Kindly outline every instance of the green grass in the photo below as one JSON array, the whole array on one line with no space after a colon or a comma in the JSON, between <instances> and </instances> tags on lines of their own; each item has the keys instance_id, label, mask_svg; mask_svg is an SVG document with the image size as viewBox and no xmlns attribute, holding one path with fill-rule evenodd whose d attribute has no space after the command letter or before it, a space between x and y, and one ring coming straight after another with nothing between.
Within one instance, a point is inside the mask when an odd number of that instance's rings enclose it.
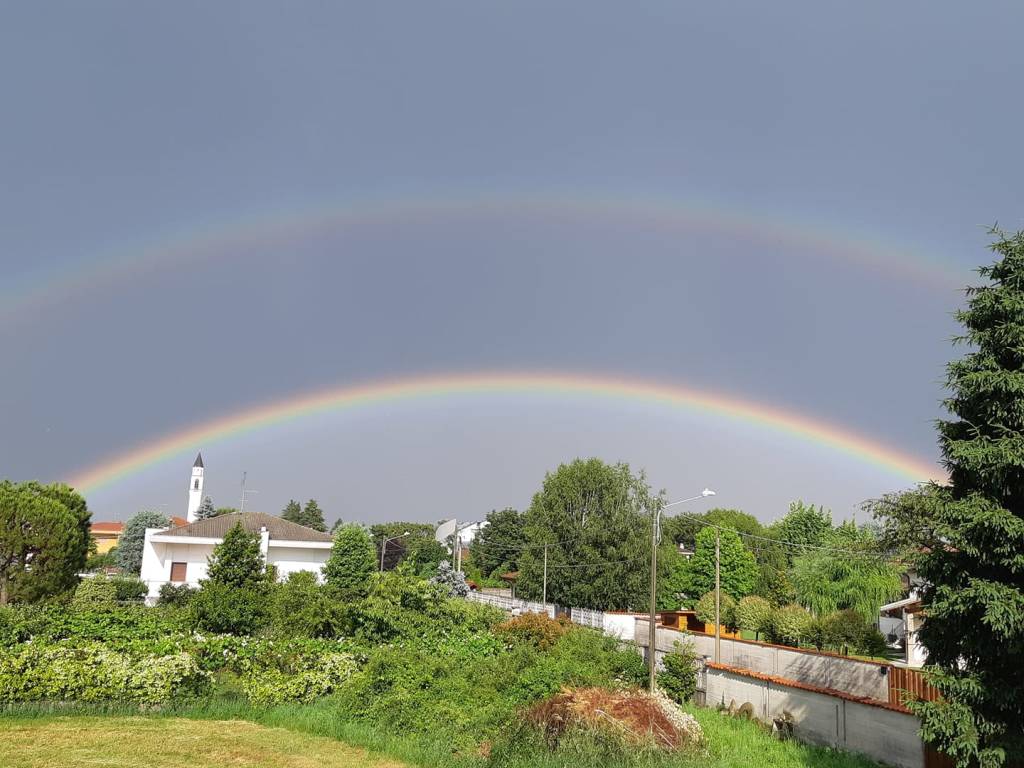
<instances>
[{"instance_id":1,"label":"green grass","mask_svg":"<svg viewBox=\"0 0 1024 768\"><path fill-rule=\"evenodd\" d=\"M436 737L430 744L341 719L328 699L314 704L255 709L242 701L216 700L140 716L137 709L108 708L103 716L95 706L54 707L25 705L0 718L0 765L16 768L39 768L68 765L169 768L184 765L199 768L216 765L263 766L270 768L321 765L339 768L351 766L396 766L400 763L435 768L478 768L486 762L478 753L453 753L445 741L444 723L439 723ZM761 726L707 709L688 707L704 728L707 743L705 751L666 756L634 755L629 765L639 768L873 768L878 764L853 754L804 745L794 741L780 742ZM584 742L576 745L567 753L551 754L539 749L526 749L502 763L502 768L619 768L624 762ZM362 762L303 762L310 754L322 761L324 755L337 753L344 760L360 754ZM195 762L216 754L238 756L236 761ZM171 733L162 745L149 745L150 734ZM67 733L75 733L75 752L67 752ZM116 739L110 736L129 727L132 733ZM174 751L184 744L190 759L181 761L182 750ZM159 762L164 754L171 755L179 762ZM287 750L274 747L271 743L288 745ZM250 754L247 745L256 745ZM256 762L245 762L255 755Z\"/></svg>"}]
</instances>

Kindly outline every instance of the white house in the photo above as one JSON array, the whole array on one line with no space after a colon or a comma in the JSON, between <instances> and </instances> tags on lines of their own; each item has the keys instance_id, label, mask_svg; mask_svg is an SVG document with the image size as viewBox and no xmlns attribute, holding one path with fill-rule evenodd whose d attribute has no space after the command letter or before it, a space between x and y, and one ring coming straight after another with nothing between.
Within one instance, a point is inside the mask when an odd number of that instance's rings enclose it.
<instances>
[{"instance_id":1,"label":"white house","mask_svg":"<svg viewBox=\"0 0 1024 768\"><path fill-rule=\"evenodd\" d=\"M275 567L279 580L296 571L310 571L319 575L330 554L332 543L331 535L264 513L245 512L218 516L168 529L146 529L140 578L148 585L147 603L155 604L161 587L166 583L196 585L207 576L208 558L230 529L240 523L245 530L260 535L260 544L266 563Z\"/></svg>"}]
</instances>

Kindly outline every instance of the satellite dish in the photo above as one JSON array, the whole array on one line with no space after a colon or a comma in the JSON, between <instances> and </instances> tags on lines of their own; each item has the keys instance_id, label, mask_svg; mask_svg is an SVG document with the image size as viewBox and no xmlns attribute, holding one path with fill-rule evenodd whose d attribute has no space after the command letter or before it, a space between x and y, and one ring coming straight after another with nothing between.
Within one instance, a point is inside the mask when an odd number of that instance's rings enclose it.
<instances>
[{"instance_id":1,"label":"satellite dish","mask_svg":"<svg viewBox=\"0 0 1024 768\"><path fill-rule=\"evenodd\" d=\"M455 519L442 522L437 528L435 532L435 540L442 544L447 544L447 540L455 534L457 522Z\"/></svg>"}]
</instances>

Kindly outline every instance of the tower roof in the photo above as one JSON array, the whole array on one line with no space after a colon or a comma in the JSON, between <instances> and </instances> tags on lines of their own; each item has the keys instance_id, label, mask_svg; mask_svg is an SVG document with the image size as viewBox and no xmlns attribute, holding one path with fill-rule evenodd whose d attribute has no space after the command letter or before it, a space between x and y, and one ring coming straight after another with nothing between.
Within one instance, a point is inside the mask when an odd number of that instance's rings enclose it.
<instances>
[{"instance_id":1,"label":"tower roof","mask_svg":"<svg viewBox=\"0 0 1024 768\"><path fill-rule=\"evenodd\" d=\"M195 468L203 468L204 466L201 451L197 456L193 466Z\"/></svg>"}]
</instances>

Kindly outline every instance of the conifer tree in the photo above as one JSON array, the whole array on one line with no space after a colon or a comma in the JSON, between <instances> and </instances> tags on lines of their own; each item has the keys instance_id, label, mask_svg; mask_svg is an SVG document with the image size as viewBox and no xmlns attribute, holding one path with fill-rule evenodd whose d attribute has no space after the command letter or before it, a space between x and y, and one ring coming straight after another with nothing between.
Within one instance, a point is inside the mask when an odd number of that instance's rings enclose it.
<instances>
[{"instance_id":1,"label":"conifer tree","mask_svg":"<svg viewBox=\"0 0 1024 768\"><path fill-rule=\"evenodd\" d=\"M364 597L369 591L371 577L378 567L376 549L367 531L359 525L347 524L339 527L335 534L331 554L324 568L324 577L331 591L343 598L350 599Z\"/></svg>"},{"instance_id":2,"label":"conifer tree","mask_svg":"<svg viewBox=\"0 0 1024 768\"><path fill-rule=\"evenodd\" d=\"M925 584L921 597L926 617L918 638L927 649L932 681L942 693L943 701L909 703L922 720L922 735L963 767L991 768L1024 758L1024 232L1011 235L995 232L997 261L979 270L987 284L967 290L967 308L956 314L965 331L959 341L970 345L966 356L949 364L945 405L952 417L939 423L940 446L949 477L948 484L929 483L910 493L887 497L871 506L885 521L885 533L910 556Z\"/></svg>"},{"instance_id":3,"label":"conifer tree","mask_svg":"<svg viewBox=\"0 0 1024 768\"><path fill-rule=\"evenodd\" d=\"M245 531L240 523L236 523L225 535L223 541L214 547L213 553L208 559L208 580L213 583L235 588L252 588L262 586L266 581L266 571L263 555L260 549L260 537L256 534Z\"/></svg>"},{"instance_id":4,"label":"conifer tree","mask_svg":"<svg viewBox=\"0 0 1024 768\"><path fill-rule=\"evenodd\" d=\"M301 524L302 514L302 509L300 504L296 500L292 499L286 505L282 513L282 519Z\"/></svg>"},{"instance_id":5,"label":"conifer tree","mask_svg":"<svg viewBox=\"0 0 1024 768\"><path fill-rule=\"evenodd\" d=\"M302 510L300 524L304 525L317 531L326 532L327 528L324 518L323 513L315 499L310 499Z\"/></svg>"},{"instance_id":6,"label":"conifer tree","mask_svg":"<svg viewBox=\"0 0 1024 768\"><path fill-rule=\"evenodd\" d=\"M206 496L195 514L196 520L204 520L216 515L216 509L210 497Z\"/></svg>"}]
</instances>

